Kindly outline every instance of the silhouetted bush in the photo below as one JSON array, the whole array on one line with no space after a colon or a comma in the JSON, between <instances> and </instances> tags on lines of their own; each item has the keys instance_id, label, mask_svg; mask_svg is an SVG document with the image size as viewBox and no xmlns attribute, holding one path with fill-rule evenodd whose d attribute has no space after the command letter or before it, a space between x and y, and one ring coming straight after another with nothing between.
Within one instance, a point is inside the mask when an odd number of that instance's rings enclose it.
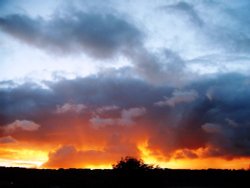
<instances>
[{"instance_id":1,"label":"silhouetted bush","mask_svg":"<svg viewBox=\"0 0 250 188\"><path fill-rule=\"evenodd\" d=\"M111 165L113 166L113 169L118 170L146 170L153 169L153 166L151 165L146 164L142 161L144 160L133 158L135 157L126 156L128 157L123 158L115 164Z\"/></svg>"}]
</instances>

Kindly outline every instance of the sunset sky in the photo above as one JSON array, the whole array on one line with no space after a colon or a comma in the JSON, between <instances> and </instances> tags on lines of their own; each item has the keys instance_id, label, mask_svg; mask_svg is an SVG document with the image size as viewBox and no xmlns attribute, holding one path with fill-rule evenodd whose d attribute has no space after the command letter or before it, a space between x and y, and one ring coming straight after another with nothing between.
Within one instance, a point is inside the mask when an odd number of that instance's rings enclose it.
<instances>
[{"instance_id":1,"label":"sunset sky","mask_svg":"<svg viewBox=\"0 0 250 188\"><path fill-rule=\"evenodd\" d=\"M115 0L40 0L0 0L0 166L12 166L38 168L109 168L122 157L131 156L143 159L146 163L158 165L165 168L186 168L197 169L216 168L231 169L248 168L250 164L250 14L250 0L244 0Z\"/></svg>"}]
</instances>

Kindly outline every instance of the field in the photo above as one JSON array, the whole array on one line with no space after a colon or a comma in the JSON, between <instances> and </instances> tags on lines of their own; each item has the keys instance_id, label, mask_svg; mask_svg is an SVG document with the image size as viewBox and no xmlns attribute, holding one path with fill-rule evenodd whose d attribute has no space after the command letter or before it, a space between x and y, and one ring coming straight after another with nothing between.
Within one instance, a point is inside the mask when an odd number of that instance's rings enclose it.
<instances>
[{"instance_id":1,"label":"field","mask_svg":"<svg viewBox=\"0 0 250 188\"><path fill-rule=\"evenodd\" d=\"M184 188L189 187L189 188L212 187L249 187L250 171L240 170L216 170L212 169L208 170L172 170L168 169L140 170L129 171L119 170L101 170L79 169L67 169L51 170L15 168L8 168L2 167L0 170L0 188L11 187L48 187L52 188L71 187L149 187L162 188L160 187L169 188L177 188L181 187Z\"/></svg>"}]
</instances>

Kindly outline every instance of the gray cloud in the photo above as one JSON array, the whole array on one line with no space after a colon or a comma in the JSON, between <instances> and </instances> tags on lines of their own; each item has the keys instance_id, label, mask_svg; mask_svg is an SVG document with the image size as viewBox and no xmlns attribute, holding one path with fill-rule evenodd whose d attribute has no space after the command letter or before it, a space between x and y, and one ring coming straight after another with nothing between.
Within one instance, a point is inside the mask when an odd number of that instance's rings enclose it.
<instances>
[{"instance_id":1,"label":"gray cloud","mask_svg":"<svg viewBox=\"0 0 250 188\"><path fill-rule=\"evenodd\" d=\"M164 10L164 17L159 25L165 34L158 37L164 45L157 46L152 48L148 43L148 37L152 37L146 28L150 26L151 18L149 22L145 21L145 25L128 11L123 12L121 6L128 6L128 4L109 1L109 5L105 6L101 3L94 1L83 2L73 1L72 5L66 9L60 6L60 10L46 18L42 17L32 17L27 14L16 14L2 15L0 19L0 29L21 41L52 53L59 52L60 54L75 54L84 53L95 59L104 59L117 57L117 55L126 56L132 63L131 70L133 75L140 77L150 83L179 87L184 85L197 78L197 75L189 68L197 65L206 72L214 69L218 72L223 71L227 72L228 66L235 70L239 65L239 54L243 54L247 56L245 61L248 61L249 41L249 32L250 30L248 17L249 3L247 0L243 0L239 2L233 2L223 1L219 2L211 1L193 2L185 1L159 2L154 6L159 6ZM165 18L177 20L177 27L170 29L175 24L169 23L165 23ZM147 10L145 14L153 16L151 10ZM142 2L135 2L139 8ZM76 5L81 5L79 9L73 8ZM162 14L157 15L153 19L163 16ZM232 62L232 58L237 60ZM230 57L226 56L231 53ZM236 62L238 65L234 66Z\"/></svg>"},{"instance_id":2,"label":"gray cloud","mask_svg":"<svg viewBox=\"0 0 250 188\"><path fill-rule=\"evenodd\" d=\"M96 112L99 114L101 114L108 111L114 111L119 109L121 107L114 105L108 105L110 106L105 106L98 108L97 108Z\"/></svg>"},{"instance_id":3,"label":"gray cloud","mask_svg":"<svg viewBox=\"0 0 250 188\"><path fill-rule=\"evenodd\" d=\"M168 49L163 50L162 52L157 54L151 53L144 48L139 48L128 52L128 57L130 57L134 63L135 65L135 69L136 73L149 82L158 85L168 85L174 87L178 87L184 85L189 81L192 80L192 76L187 72L186 68L186 64L185 62L179 55Z\"/></svg>"},{"instance_id":4,"label":"gray cloud","mask_svg":"<svg viewBox=\"0 0 250 188\"><path fill-rule=\"evenodd\" d=\"M98 116L95 116L91 118L90 121L94 128L99 128L111 125L119 125L119 119L109 118L102 118Z\"/></svg>"},{"instance_id":5,"label":"gray cloud","mask_svg":"<svg viewBox=\"0 0 250 188\"><path fill-rule=\"evenodd\" d=\"M116 125L127 126L135 124L135 120L134 119L138 117L142 116L146 113L146 109L143 107L135 107L133 108L125 109L121 110L119 118L103 118L98 115L91 118L90 121L95 128L98 128L111 125Z\"/></svg>"},{"instance_id":6,"label":"gray cloud","mask_svg":"<svg viewBox=\"0 0 250 188\"><path fill-rule=\"evenodd\" d=\"M74 113L80 113L84 111L87 107L83 104L77 104L65 103L65 104L57 106L56 113L60 114L73 112Z\"/></svg>"},{"instance_id":7,"label":"gray cloud","mask_svg":"<svg viewBox=\"0 0 250 188\"><path fill-rule=\"evenodd\" d=\"M177 3L176 4L164 6L163 9L166 10L167 13L176 13L181 15L184 20L187 19L190 23L195 24L201 27L203 25L203 21L194 9L193 5L183 1L181 1Z\"/></svg>"},{"instance_id":8,"label":"gray cloud","mask_svg":"<svg viewBox=\"0 0 250 188\"><path fill-rule=\"evenodd\" d=\"M145 48L144 45L145 39L143 31L138 29L134 24L127 21L125 17L117 14L105 13L93 13L71 10L71 13L58 15L46 20L40 17L36 18L32 18L23 14L14 14L3 17L0 18L0 29L21 41L45 50L50 53L51 51L60 53L61 54L69 54L84 53L95 59L102 59L113 58L119 55L125 56L133 63L132 73L146 80L150 83L163 85L178 86L182 85L193 78L186 71L185 61L175 52L169 49L161 49L161 53L154 53Z\"/></svg>"},{"instance_id":9,"label":"gray cloud","mask_svg":"<svg viewBox=\"0 0 250 188\"><path fill-rule=\"evenodd\" d=\"M182 50L176 50L181 54L186 52L187 56L191 57L186 64L193 68L199 67L197 70L198 74L202 74L210 72L224 73L233 71L240 72L249 72L247 63L244 63L244 58L249 59L249 36L250 26L248 17L250 4L247 0L240 1L201 1L197 2L191 1L180 1L166 2L166 5L160 7L165 14L166 18L172 18L176 23L176 30L177 34L172 35L181 41ZM180 32L180 29L182 29L188 32ZM176 39L172 39L174 43Z\"/></svg>"},{"instance_id":10,"label":"gray cloud","mask_svg":"<svg viewBox=\"0 0 250 188\"><path fill-rule=\"evenodd\" d=\"M96 58L106 58L114 56L114 55L141 43L142 36L139 30L124 19L118 17L111 14L103 14L87 13L79 11L74 12L71 14L61 15L52 17L50 20L46 20L40 17L38 18L31 18L25 15L17 14L10 15L0 18L0 28L14 37L29 44L33 45L46 50L49 52L52 50L65 54L66 53L77 53L82 52L90 55Z\"/></svg>"},{"instance_id":11,"label":"gray cloud","mask_svg":"<svg viewBox=\"0 0 250 188\"><path fill-rule=\"evenodd\" d=\"M221 132L221 128L220 125L211 123L204 123L206 124L202 125L202 128L205 132L210 133L220 133Z\"/></svg>"},{"instance_id":12,"label":"gray cloud","mask_svg":"<svg viewBox=\"0 0 250 188\"><path fill-rule=\"evenodd\" d=\"M134 118L139 117L145 114L146 113L146 109L143 107L136 107L134 108L126 109L122 110L121 115L120 123L126 125L134 124L135 123L133 119Z\"/></svg>"},{"instance_id":13,"label":"gray cloud","mask_svg":"<svg viewBox=\"0 0 250 188\"><path fill-rule=\"evenodd\" d=\"M202 20L203 26L200 31L207 39L208 44L226 51L231 54L239 55L236 53L242 53L246 54L249 49L250 40L249 36L250 26L248 17L250 4L247 0L244 0L239 2L235 2L223 1L219 3L215 1L195 3L180 3L182 8L178 7L177 9L182 9L188 12L191 17L198 22L198 20ZM197 6L197 10L193 9ZM206 11L203 13L204 9Z\"/></svg>"},{"instance_id":14,"label":"gray cloud","mask_svg":"<svg viewBox=\"0 0 250 188\"><path fill-rule=\"evenodd\" d=\"M155 103L153 103L157 106L167 106L174 107L178 104L185 103L189 103L194 101L198 97L198 93L196 91L192 90L188 91L174 91L172 95L172 97L164 97L164 99L163 101L159 101Z\"/></svg>"}]
</instances>

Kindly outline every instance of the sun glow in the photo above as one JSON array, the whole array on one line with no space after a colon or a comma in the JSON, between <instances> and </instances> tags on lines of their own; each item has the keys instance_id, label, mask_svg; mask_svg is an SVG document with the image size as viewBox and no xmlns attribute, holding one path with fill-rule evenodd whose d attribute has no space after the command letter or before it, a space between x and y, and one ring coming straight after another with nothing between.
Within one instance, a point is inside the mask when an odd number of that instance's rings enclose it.
<instances>
[{"instance_id":1,"label":"sun glow","mask_svg":"<svg viewBox=\"0 0 250 188\"><path fill-rule=\"evenodd\" d=\"M141 156L140 156L143 161L148 164L156 165L162 168L172 168L176 169L183 168L183 162L181 161L172 160L168 161L162 160L157 159L156 157L152 155L152 153L148 147L148 143L149 142L145 141L138 145L138 148L141 154Z\"/></svg>"},{"instance_id":2,"label":"sun glow","mask_svg":"<svg viewBox=\"0 0 250 188\"><path fill-rule=\"evenodd\" d=\"M138 158L142 159L146 164L151 164L157 166L161 168L180 169L207 169L211 168L226 169L245 169L249 168L250 158L243 157L239 158L234 158L229 160L221 157L205 157L204 154L209 148L199 148L195 150L185 149L178 149L173 152L168 156L164 155L161 150L152 150L148 145L148 140L138 142L137 148L139 153ZM121 158L114 159L115 157L108 158L104 157L99 159L89 158L87 162L86 159L82 159L76 160L74 158L69 157L68 161L62 160L58 161L55 166L46 166L45 164L49 161L49 157L51 157L51 151L48 147L47 149L43 148L43 149L35 147L34 148L16 145L6 147L0 147L0 166L13 167L38 168L72 168L103 169L112 169L112 164L114 164ZM85 153L77 147L75 151L70 147L66 147L57 154L64 155L68 152L74 152L79 154L83 157L85 156L80 153ZM88 147L88 151L98 151L96 150L92 150ZM54 152L56 152L58 148L54 148ZM81 149L87 147L80 147ZM101 150L103 152L105 151Z\"/></svg>"},{"instance_id":3,"label":"sun glow","mask_svg":"<svg viewBox=\"0 0 250 188\"><path fill-rule=\"evenodd\" d=\"M175 151L173 155L171 156L169 160L161 160L157 158L163 158L164 158L164 156L154 157L156 156L152 155L152 151L148 148L148 144L147 141L145 141L138 145L138 148L141 153L141 159L143 159L145 163L150 164L156 165L162 168L179 169L207 169L212 168L217 169L247 169L249 166L250 162L250 158L237 158L229 160L223 158L201 157L202 153L202 152L208 148L200 148L196 150L192 150L193 153L197 154L197 158L176 158L177 154L183 151L179 150Z\"/></svg>"},{"instance_id":4,"label":"sun glow","mask_svg":"<svg viewBox=\"0 0 250 188\"><path fill-rule=\"evenodd\" d=\"M36 150L28 149L8 148L0 148L1 157L0 158L0 166L12 167L16 167L35 168L39 168L42 164L48 160L48 152L46 151Z\"/></svg>"},{"instance_id":5,"label":"sun glow","mask_svg":"<svg viewBox=\"0 0 250 188\"><path fill-rule=\"evenodd\" d=\"M112 169L112 165L110 164L103 164L101 165L87 165L83 168L92 169Z\"/></svg>"},{"instance_id":6,"label":"sun glow","mask_svg":"<svg viewBox=\"0 0 250 188\"><path fill-rule=\"evenodd\" d=\"M148 147L147 140L138 145L138 149L140 152L140 158L147 164L151 164L156 165L162 168L179 169L206 169L210 168L229 169L247 169L250 163L250 158L236 158L231 160L227 160L223 158L203 158L198 156L197 158L176 158L177 153L181 153L181 150L176 151L173 155L169 160L164 160L164 156L154 156L151 151ZM1 157L0 158L0 166L13 167L38 168L44 168L42 165L48 161L48 151L43 151L39 150L11 148L0 148ZM112 165L117 161L110 161L110 163L91 164L77 167L77 168L98 169L112 169ZM194 151L197 155L202 151L199 149Z\"/></svg>"}]
</instances>

